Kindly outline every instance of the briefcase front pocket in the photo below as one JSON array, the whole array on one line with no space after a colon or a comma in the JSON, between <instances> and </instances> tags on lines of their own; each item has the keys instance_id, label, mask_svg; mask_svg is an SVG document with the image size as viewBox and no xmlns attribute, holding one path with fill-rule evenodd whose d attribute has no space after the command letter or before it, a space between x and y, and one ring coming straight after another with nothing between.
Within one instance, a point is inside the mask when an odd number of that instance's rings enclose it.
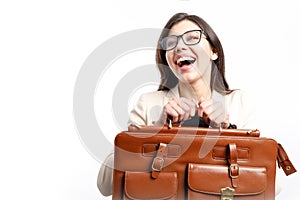
<instances>
[{"instance_id":1,"label":"briefcase front pocket","mask_svg":"<svg viewBox=\"0 0 300 200\"><path fill-rule=\"evenodd\" d=\"M125 171L124 190L124 200L147 200L151 199L156 200L154 199L175 200L176 198L178 189L178 185L177 172L160 172L158 177L155 179L152 178L150 172L137 172Z\"/></svg>"},{"instance_id":2,"label":"briefcase front pocket","mask_svg":"<svg viewBox=\"0 0 300 200\"><path fill-rule=\"evenodd\" d=\"M231 177L228 166L224 165L194 164L190 163L188 166L188 176L187 180L188 184L188 199L195 200L193 199L202 200L233 199L245 200L247 199L264 200L265 198L265 191L267 187L267 179L266 168L262 167L252 167L238 166L238 176Z\"/></svg>"}]
</instances>

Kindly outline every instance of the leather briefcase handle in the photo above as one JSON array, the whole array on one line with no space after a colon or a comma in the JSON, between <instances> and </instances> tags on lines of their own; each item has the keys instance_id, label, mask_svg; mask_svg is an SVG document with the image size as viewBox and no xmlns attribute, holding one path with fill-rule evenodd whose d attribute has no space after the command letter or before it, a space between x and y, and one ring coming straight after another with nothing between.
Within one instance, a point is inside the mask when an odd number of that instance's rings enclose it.
<instances>
[{"instance_id":1,"label":"leather briefcase handle","mask_svg":"<svg viewBox=\"0 0 300 200\"><path fill-rule=\"evenodd\" d=\"M129 132L134 132L155 133L159 133L178 134L182 134L203 135L208 135L229 136L240 136L255 137L259 137L261 132L257 129L228 129L210 128L196 127L184 126L178 127L180 126L173 126L170 130L167 125L163 126L145 126L131 125L127 128Z\"/></svg>"}]
</instances>

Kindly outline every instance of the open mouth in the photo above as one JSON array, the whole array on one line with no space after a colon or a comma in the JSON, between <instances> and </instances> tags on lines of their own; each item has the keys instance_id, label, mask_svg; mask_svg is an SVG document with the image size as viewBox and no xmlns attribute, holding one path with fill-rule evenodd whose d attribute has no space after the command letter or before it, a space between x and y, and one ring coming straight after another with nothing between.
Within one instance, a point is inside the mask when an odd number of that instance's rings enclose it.
<instances>
[{"instance_id":1,"label":"open mouth","mask_svg":"<svg viewBox=\"0 0 300 200\"><path fill-rule=\"evenodd\" d=\"M179 67L183 67L183 66L192 64L197 60L191 57L180 57L176 62L176 63Z\"/></svg>"}]
</instances>

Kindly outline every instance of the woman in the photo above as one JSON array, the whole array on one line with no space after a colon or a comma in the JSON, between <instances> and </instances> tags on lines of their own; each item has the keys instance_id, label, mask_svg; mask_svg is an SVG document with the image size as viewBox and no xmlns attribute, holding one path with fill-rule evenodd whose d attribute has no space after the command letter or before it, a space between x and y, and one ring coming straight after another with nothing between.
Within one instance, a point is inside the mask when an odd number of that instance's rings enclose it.
<instances>
[{"instance_id":1,"label":"woman","mask_svg":"<svg viewBox=\"0 0 300 200\"><path fill-rule=\"evenodd\" d=\"M239 90L230 90L227 82L225 78L225 68L223 48L217 36L210 26L202 19L197 16L184 13L177 13L167 23L163 30L159 39L156 54L156 62L161 74L161 82L158 91L153 92L142 95L130 114L129 122L129 126L154 125L163 125L167 123L179 123L184 125L193 126L215 127L230 128L234 127L241 128L253 128L251 124L253 117L252 110L243 92ZM235 127L231 123L236 125Z\"/></svg>"},{"instance_id":2,"label":"woman","mask_svg":"<svg viewBox=\"0 0 300 200\"><path fill-rule=\"evenodd\" d=\"M210 26L202 19L197 16L184 13L177 13L167 23L163 30L159 39L156 54L156 62L161 74L161 82L158 91L147 93L141 96L131 112L129 118L129 127L137 127L145 125L149 126L151 125L160 126L175 123L188 126L219 127L226 128L231 128L236 127L230 123L235 124L237 128L251 128L252 110L243 94L240 90L230 90L227 82L225 78L225 71L224 56L222 46L217 36ZM110 154L104 162L100 170L98 177L98 187L101 193L105 196L111 195L112 175L113 170L107 166L112 166L113 160L113 154Z\"/></svg>"}]
</instances>

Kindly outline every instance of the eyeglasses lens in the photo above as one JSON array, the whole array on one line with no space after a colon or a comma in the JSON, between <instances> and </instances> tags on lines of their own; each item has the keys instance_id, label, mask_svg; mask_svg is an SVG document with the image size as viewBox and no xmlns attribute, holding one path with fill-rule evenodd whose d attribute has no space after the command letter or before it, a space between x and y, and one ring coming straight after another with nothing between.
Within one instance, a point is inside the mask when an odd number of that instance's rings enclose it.
<instances>
[{"instance_id":1,"label":"eyeglasses lens","mask_svg":"<svg viewBox=\"0 0 300 200\"><path fill-rule=\"evenodd\" d=\"M179 38L181 37L186 45L193 45L199 43L201 39L201 31L199 30L195 30L193 31L188 31L181 35L173 35L165 37L161 42L161 45L164 50L171 50L175 48L177 46Z\"/></svg>"}]
</instances>

